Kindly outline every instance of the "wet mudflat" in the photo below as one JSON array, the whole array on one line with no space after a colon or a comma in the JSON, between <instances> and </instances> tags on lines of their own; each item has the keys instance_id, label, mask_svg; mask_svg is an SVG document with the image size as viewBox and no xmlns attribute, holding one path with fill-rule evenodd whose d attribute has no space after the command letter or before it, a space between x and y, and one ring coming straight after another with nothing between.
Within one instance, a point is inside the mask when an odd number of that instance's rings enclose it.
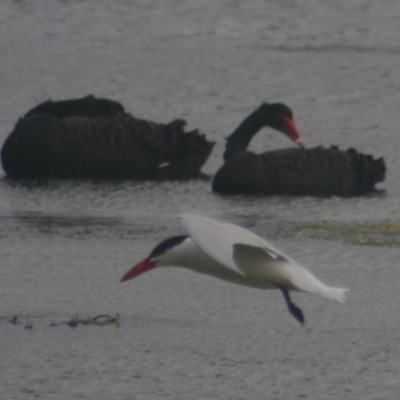
<instances>
[{"instance_id":1,"label":"wet mudflat","mask_svg":"<svg viewBox=\"0 0 400 400\"><path fill-rule=\"evenodd\" d=\"M311 2L301 6L289 3L189 2L137 3L123 2L113 5L89 0L77 2L46 2L40 5L8 1L0 6L0 41L3 96L0 123L2 142L23 112L47 98L64 99L92 94L120 100L133 115L161 122L185 117L190 128L199 128L218 143L204 171L212 175L221 164L224 139L261 101L284 101L294 109L296 122L309 146L336 144L385 157L389 171L381 194L360 198L221 197L211 193L210 182L152 183L84 181L16 182L0 179L0 256L3 264L0 285L0 385L3 399L188 399L299 399L398 399L400 359L395 350L400 340L398 280L400 187L397 175L399 168L398 105L400 94L397 2L371 3L361 0L332 7ZM182 232L177 218L181 212L195 212L240 224L271 240L329 284L351 289L344 305L306 294L293 294L293 299L305 312L306 322L304 329L288 314L281 293L238 287L180 269L155 270L131 282L118 284L120 277L134 263L143 258L157 241ZM261 131L250 147L256 151L289 146L288 140L273 131ZM71 319L89 320L104 313L114 318L119 313L120 323L68 325Z\"/></svg>"}]
</instances>

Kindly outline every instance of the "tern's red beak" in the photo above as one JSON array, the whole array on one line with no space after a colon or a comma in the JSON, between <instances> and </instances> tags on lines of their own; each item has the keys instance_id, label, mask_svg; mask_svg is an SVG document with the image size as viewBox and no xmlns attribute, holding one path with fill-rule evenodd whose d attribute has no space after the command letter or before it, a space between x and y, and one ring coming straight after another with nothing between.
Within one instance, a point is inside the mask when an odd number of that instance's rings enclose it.
<instances>
[{"instance_id":1,"label":"tern's red beak","mask_svg":"<svg viewBox=\"0 0 400 400\"><path fill-rule=\"evenodd\" d=\"M147 259L146 259L131 268L121 279L120 282L124 282L128 280L132 279L156 267L157 261L151 261Z\"/></svg>"},{"instance_id":2,"label":"tern's red beak","mask_svg":"<svg viewBox=\"0 0 400 400\"><path fill-rule=\"evenodd\" d=\"M283 131L284 133L298 145L303 148L306 147L305 143L298 130L296 125L293 120L285 116L281 116L284 122Z\"/></svg>"}]
</instances>

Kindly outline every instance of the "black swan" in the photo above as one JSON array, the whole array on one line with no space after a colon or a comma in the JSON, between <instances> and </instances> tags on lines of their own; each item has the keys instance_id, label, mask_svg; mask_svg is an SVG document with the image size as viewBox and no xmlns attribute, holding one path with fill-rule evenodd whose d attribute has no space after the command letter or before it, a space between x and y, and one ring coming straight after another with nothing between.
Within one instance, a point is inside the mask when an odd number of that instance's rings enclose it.
<instances>
[{"instance_id":1,"label":"black swan","mask_svg":"<svg viewBox=\"0 0 400 400\"><path fill-rule=\"evenodd\" d=\"M125 113L124 106L120 103L112 100L95 98L93 95L89 95L81 99L54 101L49 100L42 103L32 109L25 114L23 118L26 118L35 114L44 114L42 113L50 114L59 119L65 118L71 116L96 117L117 115Z\"/></svg>"},{"instance_id":2,"label":"black swan","mask_svg":"<svg viewBox=\"0 0 400 400\"><path fill-rule=\"evenodd\" d=\"M139 119L125 112L122 104L106 99L95 99L92 95L85 98L58 102L45 102L31 110L16 125L13 131L6 140L1 151L1 159L4 171L11 178L80 178L162 180L194 179L206 177L200 171L210 154L214 145L196 131L184 132L185 120L175 120L168 124L161 124Z\"/></svg>"},{"instance_id":3,"label":"black swan","mask_svg":"<svg viewBox=\"0 0 400 400\"><path fill-rule=\"evenodd\" d=\"M227 139L226 148L224 155L224 164L217 172L213 179L212 186L212 191L223 194L299 195L324 196L336 195L341 196L352 196L364 194L375 190L373 185L384 180L386 169L384 158L375 159L370 155L362 154L351 148L346 151L340 150L336 147L327 148L319 147L307 149L303 148L292 148L265 152L260 154L256 154L246 150L252 138L263 126L268 126L285 134L300 146L305 147L304 143L293 121L293 114L289 107L283 104L268 104L264 103L255 111L249 115Z\"/></svg>"}]
</instances>

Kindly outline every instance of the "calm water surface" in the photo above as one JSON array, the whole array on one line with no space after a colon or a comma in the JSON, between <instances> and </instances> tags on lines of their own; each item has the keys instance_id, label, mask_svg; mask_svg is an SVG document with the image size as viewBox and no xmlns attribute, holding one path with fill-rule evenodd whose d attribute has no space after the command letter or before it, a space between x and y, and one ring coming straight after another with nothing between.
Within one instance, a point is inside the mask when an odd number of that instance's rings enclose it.
<instances>
[{"instance_id":1,"label":"calm water surface","mask_svg":"<svg viewBox=\"0 0 400 400\"><path fill-rule=\"evenodd\" d=\"M225 198L211 193L209 181L178 183L75 181L12 181L0 177L0 256L3 264L0 285L0 385L1 399L276 399L399 399L400 358L395 350L400 343L399 301L399 217L400 206L398 113L400 97L398 22L400 10L395 0L375 2L360 0L324 5L319 2L263 1L164 1L110 2L89 0L31 2L6 0L0 5L1 97L0 139L2 143L20 116L34 105L48 98L59 100L92 94L121 101L135 116L162 122L185 117L189 129L197 127L218 143L204 170L211 175L221 164L224 139L242 119L263 101L283 101L294 109L296 121L309 146L338 144L385 157L389 172L380 194L362 198L265 198L241 196ZM195 212L237 223L265 236L329 284L351 288L344 306L306 293L292 297L305 313L307 324L303 329L287 312L281 293L242 288L179 269L157 270L123 285L117 282L125 271L148 253L157 241L182 232L178 217L181 212ZM121 326L66 326L73 315L83 319L102 314L121 315ZM289 146L286 138L264 129L250 146L255 152ZM17 314L17 324L9 322Z\"/></svg>"}]
</instances>

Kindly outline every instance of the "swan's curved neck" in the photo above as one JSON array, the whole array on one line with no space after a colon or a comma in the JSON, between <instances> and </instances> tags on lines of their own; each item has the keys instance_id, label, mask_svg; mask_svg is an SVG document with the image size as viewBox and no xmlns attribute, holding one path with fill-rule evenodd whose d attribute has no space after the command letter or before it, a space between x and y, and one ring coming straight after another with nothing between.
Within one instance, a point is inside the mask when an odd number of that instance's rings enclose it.
<instances>
[{"instance_id":1,"label":"swan's curved neck","mask_svg":"<svg viewBox=\"0 0 400 400\"><path fill-rule=\"evenodd\" d=\"M259 130L265 126L265 122L259 117L259 110L256 110L247 117L227 139L226 148L224 154L224 160L226 161L233 156L238 153L245 152L250 142L255 135Z\"/></svg>"}]
</instances>

